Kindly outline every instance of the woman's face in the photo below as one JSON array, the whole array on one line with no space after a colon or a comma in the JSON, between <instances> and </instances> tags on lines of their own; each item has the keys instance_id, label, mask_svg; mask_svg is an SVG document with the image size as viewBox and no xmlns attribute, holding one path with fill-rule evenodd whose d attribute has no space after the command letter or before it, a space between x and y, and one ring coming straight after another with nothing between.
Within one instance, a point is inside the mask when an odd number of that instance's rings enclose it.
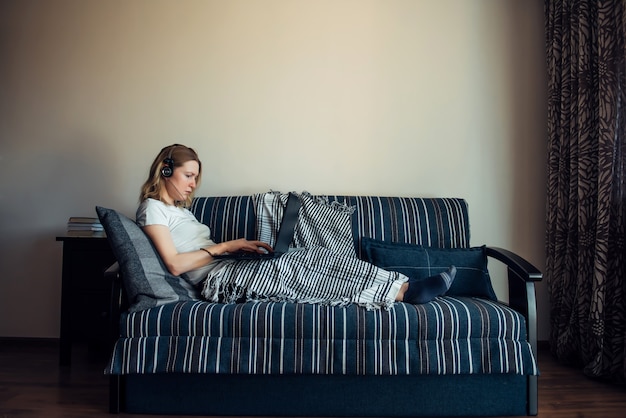
<instances>
[{"instance_id":1,"label":"woman's face","mask_svg":"<svg viewBox=\"0 0 626 418\"><path fill-rule=\"evenodd\" d=\"M199 174L199 166L198 161L190 160L179 166L174 168L172 176L165 179L162 199L170 204L174 204L177 201L185 201L193 192L197 186L197 181Z\"/></svg>"}]
</instances>

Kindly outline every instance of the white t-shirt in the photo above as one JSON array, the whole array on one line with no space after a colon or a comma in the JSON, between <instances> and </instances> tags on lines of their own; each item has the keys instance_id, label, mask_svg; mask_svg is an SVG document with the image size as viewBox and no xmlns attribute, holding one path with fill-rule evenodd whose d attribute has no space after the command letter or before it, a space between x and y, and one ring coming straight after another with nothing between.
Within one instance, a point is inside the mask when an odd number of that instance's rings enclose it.
<instances>
[{"instance_id":1,"label":"white t-shirt","mask_svg":"<svg viewBox=\"0 0 626 418\"><path fill-rule=\"evenodd\" d=\"M148 198L143 201L138 208L136 214L136 222L141 227L151 225L163 225L169 228L176 249L180 253L196 251L204 247L209 247L216 244L211 238L211 232L208 226L198 221L195 217L188 209L166 204L158 200ZM183 277L194 285L205 279L211 268L211 264L183 274Z\"/></svg>"}]
</instances>

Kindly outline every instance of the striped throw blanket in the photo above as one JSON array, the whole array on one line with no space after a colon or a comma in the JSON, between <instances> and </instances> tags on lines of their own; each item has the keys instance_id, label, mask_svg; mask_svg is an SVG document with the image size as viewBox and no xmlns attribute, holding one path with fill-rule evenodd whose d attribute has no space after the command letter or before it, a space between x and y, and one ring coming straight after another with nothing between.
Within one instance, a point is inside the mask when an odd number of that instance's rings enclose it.
<instances>
[{"instance_id":1,"label":"striped throw blanket","mask_svg":"<svg viewBox=\"0 0 626 418\"><path fill-rule=\"evenodd\" d=\"M208 301L233 303L243 298L247 300L327 304L333 306L355 303L370 308L387 308L393 304L402 284L407 281L407 277L397 272L386 271L359 259L356 254L352 234L351 218L354 208L305 193L297 194L301 204L291 246L299 248L273 260L221 261L208 275L202 294ZM257 216L257 228L260 239L273 245L281 222L288 195L271 192L254 196Z\"/></svg>"},{"instance_id":2,"label":"striped throw blanket","mask_svg":"<svg viewBox=\"0 0 626 418\"><path fill-rule=\"evenodd\" d=\"M354 303L370 308L388 308L393 304L402 284L408 279L399 273L381 269L354 256L346 256L321 247L316 247L289 252L281 257L269 260L220 261L220 265L212 270L204 283L203 295L208 301L231 303L241 299L260 301L284 301L300 303L315 303L336 306Z\"/></svg>"}]
</instances>

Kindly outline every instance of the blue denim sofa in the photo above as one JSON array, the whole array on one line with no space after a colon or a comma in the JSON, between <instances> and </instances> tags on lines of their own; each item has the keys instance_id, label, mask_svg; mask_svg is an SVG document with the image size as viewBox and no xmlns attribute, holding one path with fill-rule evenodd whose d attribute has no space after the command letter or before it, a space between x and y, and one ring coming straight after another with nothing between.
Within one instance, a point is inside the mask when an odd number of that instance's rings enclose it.
<instances>
[{"instance_id":1,"label":"blue denim sofa","mask_svg":"<svg viewBox=\"0 0 626 418\"><path fill-rule=\"evenodd\" d=\"M115 346L106 372L110 377L110 410L116 412L184 415L239 416L452 416L537 415L536 314L534 283L542 278L541 272L519 256L499 248L470 246L469 209L464 199L363 196L328 196L328 200L340 202L356 208L351 218L356 255L386 269L419 269L425 259L431 269L455 264L459 270L455 284L446 295L424 305L397 303L390 309L370 310L354 305L334 307L283 302L211 303L194 297L193 290L184 285L178 295L148 308L129 309L133 302L123 292L145 297L150 291L130 285L137 271L147 266L128 268L128 255L137 251L135 241L141 235L128 224L121 235L99 211L118 262L105 273L114 285L112 303ZM190 208L197 218L210 226L216 241L258 237L253 196L224 197L197 197ZM507 266L509 293L507 304L495 300L485 260L504 262ZM476 254L485 258L483 266L471 265ZM177 279L169 277L176 288Z\"/></svg>"}]
</instances>

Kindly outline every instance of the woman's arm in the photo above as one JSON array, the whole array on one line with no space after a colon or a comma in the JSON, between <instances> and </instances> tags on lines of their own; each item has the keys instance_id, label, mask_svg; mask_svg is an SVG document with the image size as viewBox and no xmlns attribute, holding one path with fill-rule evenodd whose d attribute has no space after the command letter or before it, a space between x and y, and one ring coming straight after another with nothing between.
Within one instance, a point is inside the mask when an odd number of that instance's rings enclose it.
<instances>
[{"instance_id":1,"label":"woman's arm","mask_svg":"<svg viewBox=\"0 0 626 418\"><path fill-rule=\"evenodd\" d=\"M184 253L179 253L174 244L169 228L164 225L153 224L145 226L141 229L146 233L153 243L168 269L173 275L178 276L189 271L199 268L208 264L213 261L213 257L209 253L213 255L217 255L229 252L242 251L263 252L263 248L268 251L273 251L271 247L266 243L259 241L249 241L245 239L241 239L220 243L206 248L209 252L202 250L193 251Z\"/></svg>"}]
</instances>

